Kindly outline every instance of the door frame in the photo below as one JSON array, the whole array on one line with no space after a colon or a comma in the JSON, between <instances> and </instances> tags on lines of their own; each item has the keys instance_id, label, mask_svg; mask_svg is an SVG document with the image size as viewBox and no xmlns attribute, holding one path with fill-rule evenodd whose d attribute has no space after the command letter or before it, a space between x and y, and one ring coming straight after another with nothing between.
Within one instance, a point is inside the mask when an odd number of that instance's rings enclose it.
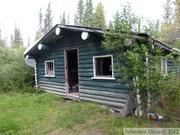
<instances>
[{"instance_id":1,"label":"door frame","mask_svg":"<svg viewBox=\"0 0 180 135\"><path fill-rule=\"evenodd\" d=\"M69 74L68 59L68 53L71 51L76 51L77 57L77 72L78 86L79 86L79 51L78 48L65 48L64 51L64 62L65 76L65 83L66 95L74 96L78 96L79 98L79 87L78 88L78 93L77 91L75 95L75 93L70 93L69 90Z\"/></svg>"}]
</instances>

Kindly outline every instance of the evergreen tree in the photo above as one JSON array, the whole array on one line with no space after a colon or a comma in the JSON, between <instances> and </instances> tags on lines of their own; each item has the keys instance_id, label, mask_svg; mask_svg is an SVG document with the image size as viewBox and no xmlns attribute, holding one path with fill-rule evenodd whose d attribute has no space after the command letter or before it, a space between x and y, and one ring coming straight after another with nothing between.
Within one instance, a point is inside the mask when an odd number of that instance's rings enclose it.
<instances>
[{"instance_id":1,"label":"evergreen tree","mask_svg":"<svg viewBox=\"0 0 180 135\"><path fill-rule=\"evenodd\" d=\"M69 24L69 14L67 17L67 21L66 19L66 15L64 10L62 17L60 14L60 24L67 25L65 24Z\"/></svg>"},{"instance_id":2,"label":"evergreen tree","mask_svg":"<svg viewBox=\"0 0 180 135\"><path fill-rule=\"evenodd\" d=\"M28 37L27 44L27 46L30 46L31 45L31 41L30 43L31 39L32 38Z\"/></svg>"},{"instance_id":3,"label":"evergreen tree","mask_svg":"<svg viewBox=\"0 0 180 135\"><path fill-rule=\"evenodd\" d=\"M61 24L62 19L62 15L60 13L60 19L59 17L60 21L59 20L60 24Z\"/></svg>"},{"instance_id":4,"label":"evergreen tree","mask_svg":"<svg viewBox=\"0 0 180 135\"><path fill-rule=\"evenodd\" d=\"M160 35L160 22L158 18L155 24L155 30L154 37L155 39L159 39Z\"/></svg>"},{"instance_id":5,"label":"evergreen tree","mask_svg":"<svg viewBox=\"0 0 180 135\"><path fill-rule=\"evenodd\" d=\"M51 3L49 3L48 6L47 10L46 10L44 22L43 34L46 34L53 26L52 25L53 17L52 16Z\"/></svg>"},{"instance_id":6,"label":"evergreen tree","mask_svg":"<svg viewBox=\"0 0 180 135\"><path fill-rule=\"evenodd\" d=\"M113 27L113 22L110 20L108 24L108 29L112 29Z\"/></svg>"},{"instance_id":7,"label":"evergreen tree","mask_svg":"<svg viewBox=\"0 0 180 135\"><path fill-rule=\"evenodd\" d=\"M86 6L84 14L83 22L83 26L88 26L92 27L94 23L94 19L93 8L93 4L92 0L87 0L86 2Z\"/></svg>"},{"instance_id":8,"label":"evergreen tree","mask_svg":"<svg viewBox=\"0 0 180 135\"><path fill-rule=\"evenodd\" d=\"M103 8L101 1L97 6L95 10L94 16L95 18L94 19L94 23L93 27L101 28L105 28L106 26L105 19L105 15L104 6Z\"/></svg>"},{"instance_id":9,"label":"evergreen tree","mask_svg":"<svg viewBox=\"0 0 180 135\"><path fill-rule=\"evenodd\" d=\"M173 18L173 14L172 1L170 0L166 0L166 3L164 5L164 10L163 21L161 27L160 40L165 43L167 44L171 44L173 42L174 34Z\"/></svg>"},{"instance_id":10,"label":"evergreen tree","mask_svg":"<svg viewBox=\"0 0 180 135\"><path fill-rule=\"evenodd\" d=\"M174 17L172 21L173 23L174 21L174 24L170 26L172 27L171 30L168 30L172 32L171 33L173 32L174 33L170 35L168 34L167 34L169 37L173 39L172 44L172 46L177 48L180 49L180 0L175 0L175 6Z\"/></svg>"},{"instance_id":11,"label":"evergreen tree","mask_svg":"<svg viewBox=\"0 0 180 135\"><path fill-rule=\"evenodd\" d=\"M69 25L70 24L69 15L68 13L67 20L67 24Z\"/></svg>"},{"instance_id":12,"label":"evergreen tree","mask_svg":"<svg viewBox=\"0 0 180 135\"><path fill-rule=\"evenodd\" d=\"M114 30L117 30L121 29L120 18L119 20L120 16L120 15L118 11L117 11L114 17L114 21L113 22L114 26ZM112 23L111 26L112 28Z\"/></svg>"},{"instance_id":13,"label":"evergreen tree","mask_svg":"<svg viewBox=\"0 0 180 135\"><path fill-rule=\"evenodd\" d=\"M23 41L20 30L15 23L14 34L15 35L11 35L11 46L12 48L16 48L23 45Z\"/></svg>"},{"instance_id":14,"label":"evergreen tree","mask_svg":"<svg viewBox=\"0 0 180 135\"><path fill-rule=\"evenodd\" d=\"M74 24L77 25L82 26L83 24L84 10L84 5L83 0L79 0L78 4L77 5L77 12L74 17Z\"/></svg>"},{"instance_id":15,"label":"evergreen tree","mask_svg":"<svg viewBox=\"0 0 180 135\"><path fill-rule=\"evenodd\" d=\"M142 31L139 32L142 32L147 33L147 34L156 39L159 39L159 35L160 31L159 32L160 27L159 20L155 21L153 21L147 20L146 23L147 24L142 26Z\"/></svg>"},{"instance_id":16,"label":"evergreen tree","mask_svg":"<svg viewBox=\"0 0 180 135\"><path fill-rule=\"evenodd\" d=\"M66 23L66 19L65 10L63 13L62 19L61 16L59 17L61 18L60 23L61 24L65 25Z\"/></svg>"},{"instance_id":17,"label":"evergreen tree","mask_svg":"<svg viewBox=\"0 0 180 135\"><path fill-rule=\"evenodd\" d=\"M4 39L0 38L0 47L5 47L6 45L6 43Z\"/></svg>"},{"instance_id":18,"label":"evergreen tree","mask_svg":"<svg viewBox=\"0 0 180 135\"><path fill-rule=\"evenodd\" d=\"M11 46L13 45L14 41L13 35L11 34L10 38L10 42Z\"/></svg>"},{"instance_id":19,"label":"evergreen tree","mask_svg":"<svg viewBox=\"0 0 180 135\"><path fill-rule=\"evenodd\" d=\"M5 41L6 40L2 39L1 32L1 28L0 31L0 47L5 47L6 45Z\"/></svg>"},{"instance_id":20,"label":"evergreen tree","mask_svg":"<svg viewBox=\"0 0 180 135\"><path fill-rule=\"evenodd\" d=\"M132 9L129 3L126 4L128 5L122 6L123 10L122 13L120 13L117 11L116 15L114 17L114 29L117 30L129 32L138 32L139 28L139 21L140 21L138 16L132 13Z\"/></svg>"},{"instance_id":21,"label":"evergreen tree","mask_svg":"<svg viewBox=\"0 0 180 135\"><path fill-rule=\"evenodd\" d=\"M142 18L139 17L138 26L138 31L136 32L140 33L141 31L141 27L142 23L141 25L142 21Z\"/></svg>"},{"instance_id":22,"label":"evergreen tree","mask_svg":"<svg viewBox=\"0 0 180 135\"><path fill-rule=\"evenodd\" d=\"M166 3L164 5L164 12L163 19L167 22L165 23L171 24L172 22L171 18L172 19L173 12L171 11L173 11L172 4L172 0L166 0Z\"/></svg>"},{"instance_id":23,"label":"evergreen tree","mask_svg":"<svg viewBox=\"0 0 180 135\"><path fill-rule=\"evenodd\" d=\"M40 7L39 16L39 22L38 29L36 33L35 40L36 40L42 37L43 33L43 20L42 11Z\"/></svg>"},{"instance_id":24,"label":"evergreen tree","mask_svg":"<svg viewBox=\"0 0 180 135\"><path fill-rule=\"evenodd\" d=\"M174 21L174 26L175 36L174 34L175 38L176 39L174 39L176 43L176 41L180 42L180 0L176 0L175 5ZM180 44L179 47L180 49Z\"/></svg>"}]
</instances>

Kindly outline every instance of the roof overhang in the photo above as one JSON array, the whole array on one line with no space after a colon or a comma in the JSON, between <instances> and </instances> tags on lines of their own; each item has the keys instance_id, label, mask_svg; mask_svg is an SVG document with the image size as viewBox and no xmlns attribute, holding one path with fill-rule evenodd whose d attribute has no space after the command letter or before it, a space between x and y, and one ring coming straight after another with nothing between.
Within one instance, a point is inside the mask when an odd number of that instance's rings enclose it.
<instances>
[{"instance_id":1,"label":"roof overhang","mask_svg":"<svg viewBox=\"0 0 180 135\"><path fill-rule=\"evenodd\" d=\"M85 32L94 33L102 36L103 30L98 28L84 27L80 26L64 25L56 24L58 25L56 25L46 34L44 36L28 47L26 49L24 53L25 58L28 55L35 55L39 54L38 51L39 53L38 45L41 44L51 46L63 37L67 36L71 36L72 34ZM60 29L60 33L57 33L56 29Z\"/></svg>"},{"instance_id":2,"label":"roof overhang","mask_svg":"<svg viewBox=\"0 0 180 135\"><path fill-rule=\"evenodd\" d=\"M98 35L103 36L103 34L111 34L107 31L105 31L103 30L98 28L86 27L81 26L65 25L56 24L50 31L41 38L38 40L33 44L28 47L27 48L24 53L24 55L25 57L29 55L34 56L39 55L41 51L38 49L38 45L43 44L41 45L46 45L50 47L59 40L63 37L70 36L72 36L74 34L81 34L83 32L87 32L91 34L92 33ZM167 51L167 52L171 52L175 50L165 44L159 41L152 38L148 35L144 33L130 33L135 36L134 37L136 40L136 38L143 39L154 44ZM125 32L121 32L121 34L125 34Z\"/></svg>"}]
</instances>

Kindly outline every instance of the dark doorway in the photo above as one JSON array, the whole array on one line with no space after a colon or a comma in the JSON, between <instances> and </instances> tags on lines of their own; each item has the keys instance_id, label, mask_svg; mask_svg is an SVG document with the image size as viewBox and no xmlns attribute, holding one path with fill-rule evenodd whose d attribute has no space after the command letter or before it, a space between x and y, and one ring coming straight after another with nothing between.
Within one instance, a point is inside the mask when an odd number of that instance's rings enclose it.
<instances>
[{"instance_id":1,"label":"dark doorway","mask_svg":"<svg viewBox=\"0 0 180 135\"><path fill-rule=\"evenodd\" d=\"M66 78L66 86L67 94L74 93L80 92L79 91L79 83L78 68L78 53L77 49L72 49L74 50L65 50L65 57L66 55L65 59L66 63L65 62Z\"/></svg>"}]
</instances>

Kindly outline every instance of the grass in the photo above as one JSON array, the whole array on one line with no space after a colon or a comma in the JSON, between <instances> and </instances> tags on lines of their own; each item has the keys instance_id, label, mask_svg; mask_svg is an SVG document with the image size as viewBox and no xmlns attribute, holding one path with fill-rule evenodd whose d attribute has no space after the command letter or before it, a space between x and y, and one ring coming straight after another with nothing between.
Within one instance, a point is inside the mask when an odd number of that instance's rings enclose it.
<instances>
[{"instance_id":1,"label":"grass","mask_svg":"<svg viewBox=\"0 0 180 135\"><path fill-rule=\"evenodd\" d=\"M6 94L0 94L0 134L11 135L64 135L92 135L96 134L103 135L119 135L123 134L123 129L126 127L169 127L169 126L173 127L177 127L177 123L159 122L143 121L136 118L131 117L127 117L124 119L121 118L119 114L113 114L109 112L109 108L105 106L101 106L93 103L81 102L64 100L54 95L46 93L37 94L29 94L10 93Z\"/></svg>"}]
</instances>

